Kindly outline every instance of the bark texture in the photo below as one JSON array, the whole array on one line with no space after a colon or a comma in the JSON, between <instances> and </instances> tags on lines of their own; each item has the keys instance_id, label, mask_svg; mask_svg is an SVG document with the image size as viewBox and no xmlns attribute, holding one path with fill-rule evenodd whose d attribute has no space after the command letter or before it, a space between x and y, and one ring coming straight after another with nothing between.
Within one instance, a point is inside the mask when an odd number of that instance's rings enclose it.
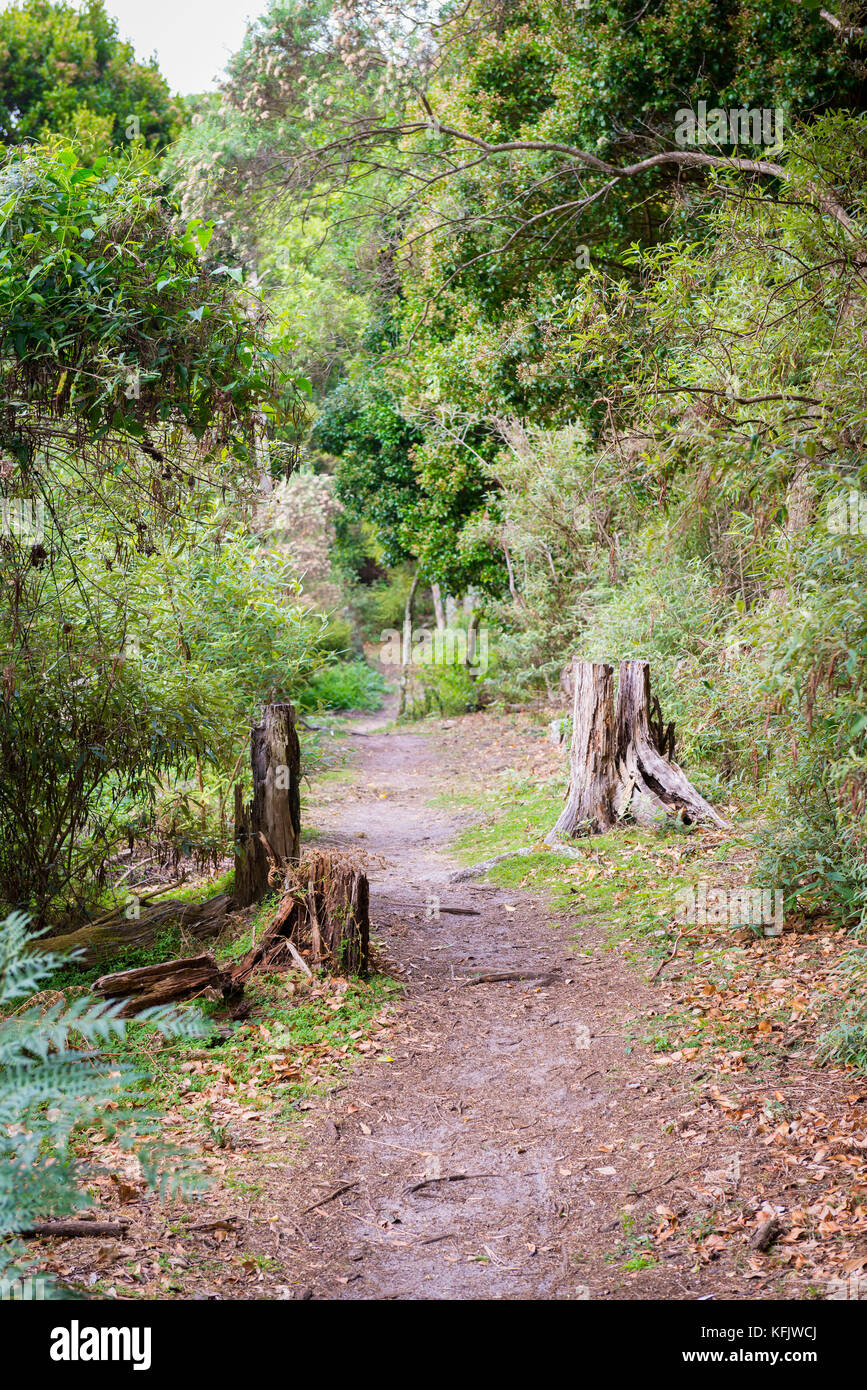
<instances>
[{"instance_id":1,"label":"bark texture","mask_svg":"<svg viewBox=\"0 0 867 1390\"><path fill-rule=\"evenodd\" d=\"M613 667L603 663L582 662L575 658L572 665L571 676L573 695L573 724L570 754L570 780L566 804L556 824L546 838L548 843L578 833L579 829L599 833L611 828L616 820L614 798L617 787L615 756L613 686Z\"/></svg>"},{"instance_id":2,"label":"bark texture","mask_svg":"<svg viewBox=\"0 0 867 1390\"><path fill-rule=\"evenodd\" d=\"M220 930L232 900L228 894L221 894L199 904L167 899L154 907L142 908L138 919L126 920L120 911L116 919L83 927L65 934L34 939L28 948L35 951L49 951L64 954L76 950L81 952L78 963L82 965L96 965L117 955L119 951L131 947L146 947L152 944L158 929L171 923L177 923L189 935L200 941L215 936Z\"/></svg>"},{"instance_id":3,"label":"bark texture","mask_svg":"<svg viewBox=\"0 0 867 1390\"><path fill-rule=\"evenodd\" d=\"M205 953L196 957L172 960L154 965L109 974L99 978L94 985L95 991L112 1000L126 1000L120 1014L127 1017L152 1007L194 998L206 990L214 990L226 997L237 991L230 971L218 966L213 956Z\"/></svg>"},{"instance_id":4,"label":"bark texture","mask_svg":"<svg viewBox=\"0 0 867 1390\"><path fill-rule=\"evenodd\" d=\"M627 815L639 824L653 824L668 816L677 816L686 824L703 823L727 824L697 791L674 759L675 735L673 722L664 726L658 700L651 702L649 662L641 659L620 662L616 718L616 756L619 785L615 801L619 818Z\"/></svg>"},{"instance_id":5,"label":"bark texture","mask_svg":"<svg viewBox=\"0 0 867 1390\"><path fill-rule=\"evenodd\" d=\"M251 730L252 800L245 805L241 785L235 786L235 903L239 908L261 900L267 894L271 868L281 869L297 861L300 853L300 752L294 707L286 702L264 705L262 721Z\"/></svg>"}]
</instances>

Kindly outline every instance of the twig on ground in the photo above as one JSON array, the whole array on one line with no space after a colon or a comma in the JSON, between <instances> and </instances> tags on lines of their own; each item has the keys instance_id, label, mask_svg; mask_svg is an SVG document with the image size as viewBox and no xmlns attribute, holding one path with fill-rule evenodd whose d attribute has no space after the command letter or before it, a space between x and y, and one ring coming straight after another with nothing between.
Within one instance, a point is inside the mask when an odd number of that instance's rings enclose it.
<instances>
[{"instance_id":1,"label":"twig on ground","mask_svg":"<svg viewBox=\"0 0 867 1390\"><path fill-rule=\"evenodd\" d=\"M356 1180L340 1187L327 1196L315 1202L303 1210L300 1214L304 1215L334 1200L358 1185Z\"/></svg>"},{"instance_id":2,"label":"twig on ground","mask_svg":"<svg viewBox=\"0 0 867 1390\"><path fill-rule=\"evenodd\" d=\"M406 1188L406 1194L411 1195L429 1186L441 1183L459 1182L477 1179L494 1179L501 1175L486 1173L479 1173L477 1174L457 1174L428 1178Z\"/></svg>"},{"instance_id":3,"label":"twig on ground","mask_svg":"<svg viewBox=\"0 0 867 1390\"><path fill-rule=\"evenodd\" d=\"M675 940L674 947L670 955L662 960L650 980L655 981L658 977L664 967L676 957L679 943L684 933L679 931Z\"/></svg>"}]
</instances>

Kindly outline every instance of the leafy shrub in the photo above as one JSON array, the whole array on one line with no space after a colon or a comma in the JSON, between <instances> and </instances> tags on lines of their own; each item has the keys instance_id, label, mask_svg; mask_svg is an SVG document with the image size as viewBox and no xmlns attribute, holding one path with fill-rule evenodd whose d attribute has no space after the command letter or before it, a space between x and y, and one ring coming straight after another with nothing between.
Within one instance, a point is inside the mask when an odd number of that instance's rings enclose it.
<instances>
[{"instance_id":1,"label":"leafy shrub","mask_svg":"<svg viewBox=\"0 0 867 1390\"><path fill-rule=\"evenodd\" d=\"M486 703L487 691L482 681L472 675L466 666L456 664L448 666L413 667L412 672L413 685L407 704L406 719L419 719L435 713L445 716L457 715L476 711Z\"/></svg>"},{"instance_id":2,"label":"leafy shrub","mask_svg":"<svg viewBox=\"0 0 867 1390\"><path fill-rule=\"evenodd\" d=\"M340 662L321 668L298 695L297 702L299 709L306 711L321 709L377 709L381 707L387 686L384 677L377 671L362 661Z\"/></svg>"},{"instance_id":3,"label":"leafy shrub","mask_svg":"<svg viewBox=\"0 0 867 1390\"><path fill-rule=\"evenodd\" d=\"M642 554L636 541L635 553L619 585L598 584L584 631L576 637L574 647L584 659L609 661L615 668L622 659L647 659L651 665L652 692L658 696L665 719L676 721L678 760L716 771L725 782L754 775L766 712L756 700L757 673L749 650L744 650L732 634L738 611L718 593L710 566L704 561L660 553Z\"/></svg>"},{"instance_id":4,"label":"leafy shrub","mask_svg":"<svg viewBox=\"0 0 867 1390\"><path fill-rule=\"evenodd\" d=\"M387 580L381 580L369 586L357 585L353 593L353 607L358 625L365 638L378 643L384 630L402 628L407 598L412 580L409 568L399 567L389 573Z\"/></svg>"},{"instance_id":5,"label":"leafy shrub","mask_svg":"<svg viewBox=\"0 0 867 1390\"><path fill-rule=\"evenodd\" d=\"M759 869L765 883L783 890L786 911L800 911L811 917L827 913L848 929L862 926L867 916L867 856L862 825L840 801L834 790L834 767L824 758L815 757L788 783L788 812L762 839L764 850Z\"/></svg>"}]
</instances>

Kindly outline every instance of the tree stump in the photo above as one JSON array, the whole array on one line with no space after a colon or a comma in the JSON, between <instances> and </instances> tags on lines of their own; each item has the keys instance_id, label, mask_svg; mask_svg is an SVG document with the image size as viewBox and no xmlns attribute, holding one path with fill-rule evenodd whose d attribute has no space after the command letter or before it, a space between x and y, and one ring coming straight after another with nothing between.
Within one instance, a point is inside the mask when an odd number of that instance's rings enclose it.
<instances>
[{"instance_id":1,"label":"tree stump","mask_svg":"<svg viewBox=\"0 0 867 1390\"><path fill-rule=\"evenodd\" d=\"M235 983L244 983L253 972L268 969L291 968L292 963L307 965L300 953L305 950L313 967L324 966L333 973L363 975L369 967L369 887L366 874L336 851L313 851L295 868L287 872L283 896L260 940L233 969Z\"/></svg>"},{"instance_id":2,"label":"tree stump","mask_svg":"<svg viewBox=\"0 0 867 1390\"><path fill-rule=\"evenodd\" d=\"M573 732L570 753L570 781L565 808L545 841L550 844L583 833L601 833L627 818L641 825L658 824L667 817L678 816L684 824L708 822L723 826L727 824L697 791L674 760L675 731L673 723L664 725L658 700L651 702L649 662L631 659L620 663L616 710L613 699L613 667L604 664L583 662L574 657L570 675L573 692Z\"/></svg>"},{"instance_id":3,"label":"tree stump","mask_svg":"<svg viewBox=\"0 0 867 1390\"><path fill-rule=\"evenodd\" d=\"M295 709L289 702L264 705L262 721L251 730L252 800L245 805L241 785L235 786L235 902L240 908L261 901L268 891L270 870L297 862L300 852L300 748L295 725Z\"/></svg>"},{"instance_id":4,"label":"tree stump","mask_svg":"<svg viewBox=\"0 0 867 1390\"><path fill-rule=\"evenodd\" d=\"M616 755L619 783L615 803L619 818L627 815L638 824L654 824L668 816L678 816L684 824L709 822L722 826L727 824L694 787L674 759L674 723L663 724L658 699L651 703L649 662L645 660L628 660L620 663L616 718Z\"/></svg>"},{"instance_id":5,"label":"tree stump","mask_svg":"<svg viewBox=\"0 0 867 1390\"><path fill-rule=\"evenodd\" d=\"M613 685L613 668L608 664L583 662L575 658L572 665L573 725L570 752L570 780L566 804L555 826L546 838L549 844L564 836L573 836L580 826L593 833L600 833L612 827L616 820L614 798L618 783L615 756Z\"/></svg>"}]
</instances>

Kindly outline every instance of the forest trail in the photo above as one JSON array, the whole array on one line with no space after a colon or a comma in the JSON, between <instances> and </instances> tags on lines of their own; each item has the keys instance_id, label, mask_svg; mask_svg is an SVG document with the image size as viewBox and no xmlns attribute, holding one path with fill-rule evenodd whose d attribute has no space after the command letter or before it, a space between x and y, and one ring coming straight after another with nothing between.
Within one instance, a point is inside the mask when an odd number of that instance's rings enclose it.
<instances>
[{"instance_id":1,"label":"forest trail","mask_svg":"<svg viewBox=\"0 0 867 1390\"><path fill-rule=\"evenodd\" d=\"M307 815L323 844L364 849L387 862L371 866L371 915L381 963L407 985L386 1050L368 1056L336 1091L314 1102L284 1200L294 1297L369 1299L480 1298L525 1299L803 1297L803 1285L759 1254L749 1266L745 1247L697 1252L714 1227L710 1212L757 1189L750 1172L766 1182L766 1153L735 1122L739 1114L709 1098L707 1067L685 1061L662 1068L650 1048L635 1041L629 1025L659 1007L659 989L604 943L604 924L581 926L581 954L575 953L575 923L551 922L544 901L527 891L448 881L456 866L446 847L468 817L447 798L468 774L463 737L450 720L419 733L388 731L365 719L349 740L353 785L315 800ZM649 1230L660 1225L689 1238L655 1245L648 1260ZM763 1081L792 1088L794 1067ZM528 977L468 984L476 974ZM757 1197L743 1227L764 1220Z\"/></svg>"},{"instance_id":2,"label":"forest trail","mask_svg":"<svg viewBox=\"0 0 867 1390\"><path fill-rule=\"evenodd\" d=\"M817 1066L816 1042L837 1016L851 940L832 923L790 923L778 939L717 925L677 932L671 918L672 889L683 876L743 883L750 870L735 836L715 829L673 836L626 830L576 843L582 852L551 876L545 855L513 862L500 884L454 880L458 837L470 829L474 846L503 843L503 812L511 814L509 834L538 838L541 822L533 788L549 786L543 821L555 805L563 759L535 716L481 713L394 729L386 714L357 719L339 742L343 766L315 779L301 816L310 843L367 854L375 972L370 986L326 975L308 985L297 972L267 976L250 990L252 1013L233 1030L227 1018L207 1046L168 1043L147 1055L168 1096L162 1129L212 1180L192 1204L143 1191L135 1159L112 1141L92 1155L100 1215L123 1224L122 1238L45 1241L44 1266L90 1296L219 1299L539 1299L644 1300L862 1298L867 1285L867 1087L857 1071ZM250 931L249 911L238 914L229 931Z\"/></svg>"}]
</instances>

